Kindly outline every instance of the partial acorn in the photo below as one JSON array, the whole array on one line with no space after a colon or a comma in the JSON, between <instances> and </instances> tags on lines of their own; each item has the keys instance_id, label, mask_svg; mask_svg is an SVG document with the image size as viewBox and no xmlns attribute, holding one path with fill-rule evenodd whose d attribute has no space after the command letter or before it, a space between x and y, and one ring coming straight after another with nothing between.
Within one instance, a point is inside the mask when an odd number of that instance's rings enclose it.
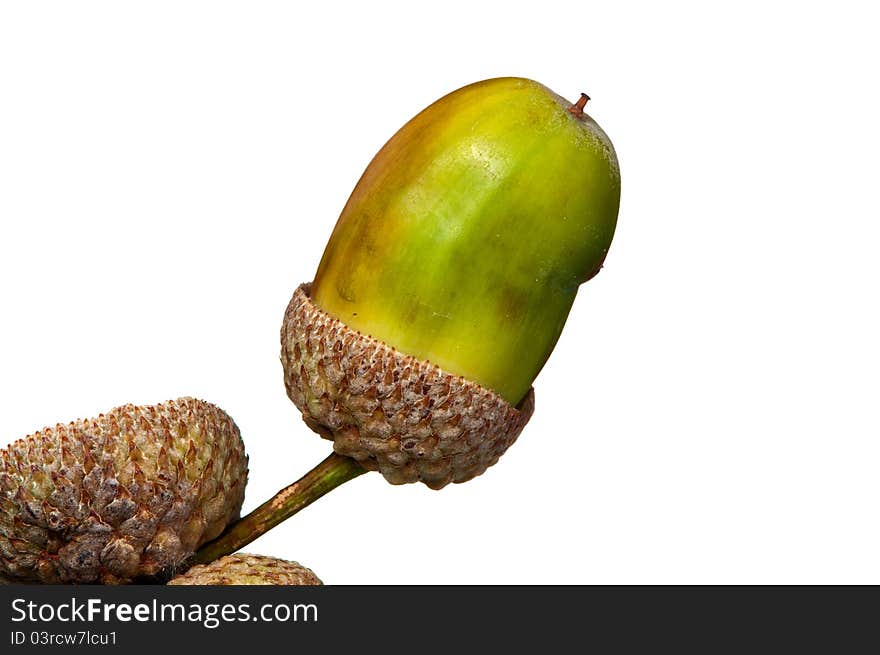
<instances>
[{"instance_id":1,"label":"partial acorn","mask_svg":"<svg viewBox=\"0 0 880 655\"><path fill-rule=\"evenodd\" d=\"M272 557L242 553L222 557L208 564L194 566L185 573L175 577L167 584L180 586L191 585L286 585L311 586L322 585L321 580L309 569L296 562L288 561Z\"/></svg>"},{"instance_id":2,"label":"partial acorn","mask_svg":"<svg viewBox=\"0 0 880 655\"><path fill-rule=\"evenodd\" d=\"M15 442L0 452L0 577L12 582L119 584L164 575L184 564L202 544L214 538L240 514L247 477L247 458L238 428L227 414L212 404L188 397L152 406L125 405L93 418L45 429Z\"/></svg>"},{"instance_id":3,"label":"partial acorn","mask_svg":"<svg viewBox=\"0 0 880 655\"><path fill-rule=\"evenodd\" d=\"M421 481L434 488L471 479L496 462L518 436L533 412L532 384L556 344L580 285L600 271L616 226L620 193L619 167L611 140L584 110L587 96L572 104L535 81L518 78L500 78L469 85L438 100L406 124L375 156L353 191L331 235L313 282L297 288L285 314L281 335L284 376L288 394L314 432L334 441L334 450L397 483Z\"/></svg>"}]
</instances>

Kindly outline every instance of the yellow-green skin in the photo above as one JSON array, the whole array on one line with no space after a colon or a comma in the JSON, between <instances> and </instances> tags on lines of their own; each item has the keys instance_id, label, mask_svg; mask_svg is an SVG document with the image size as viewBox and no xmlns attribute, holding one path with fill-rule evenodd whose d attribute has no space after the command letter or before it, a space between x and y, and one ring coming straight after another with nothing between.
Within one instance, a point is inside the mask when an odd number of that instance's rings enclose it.
<instances>
[{"instance_id":1,"label":"yellow-green skin","mask_svg":"<svg viewBox=\"0 0 880 655\"><path fill-rule=\"evenodd\" d=\"M348 326L383 341L402 352L430 362L497 392L514 406L522 399L556 344L579 287L599 270L611 243L618 212L621 179L612 142L592 119L539 83L521 78L498 78L466 86L438 100L406 124L375 156L349 198L322 257L311 291L313 302Z\"/></svg>"}]
</instances>

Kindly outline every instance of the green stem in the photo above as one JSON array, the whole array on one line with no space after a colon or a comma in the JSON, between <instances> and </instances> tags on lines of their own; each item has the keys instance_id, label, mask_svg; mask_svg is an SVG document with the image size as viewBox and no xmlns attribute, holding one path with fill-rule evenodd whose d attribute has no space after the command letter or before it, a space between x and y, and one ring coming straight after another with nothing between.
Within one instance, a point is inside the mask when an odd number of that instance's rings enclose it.
<instances>
[{"instance_id":1,"label":"green stem","mask_svg":"<svg viewBox=\"0 0 880 655\"><path fill-rule=\"evenodd\" d=\"M297 481L280 491L245 517L230 525L226 529L219 537L204 545L196 552L193 562L197 564L207 563L234 552L248 544L327 493L346 482L366 472L355 460L334 453L328 457Z\"/></svg>"}]
</instances>

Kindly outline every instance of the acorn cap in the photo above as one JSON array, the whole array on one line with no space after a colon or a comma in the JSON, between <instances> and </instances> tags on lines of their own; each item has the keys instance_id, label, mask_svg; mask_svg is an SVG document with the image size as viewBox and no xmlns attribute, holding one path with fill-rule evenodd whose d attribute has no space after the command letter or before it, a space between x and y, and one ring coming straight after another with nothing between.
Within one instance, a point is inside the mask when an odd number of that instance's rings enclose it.
<instances>
[{"instance_id":1,"label":"acorn cap","mask_svg":"<svg viewBox=\"0 0 880 655\"><path fill-rule=\"evenodd\" d=\"M185 573L177 576L170 581L168 585L292 585L313 586L322 585L321 580L309 569L296 562L271 557L241 553L223 557L208 564L194 566Z\"/></svg>"},{"instance_id":2,"label":"acorn cap","mask_svg":"<svg viewBox=\"0 0 880 655\"><path fill-rule=\"evenodd\" d=\"M334 441L334 451L357 460L366 470L379 470L390 483L397 484L421 481L436 490L451 482L463 482L481 474L498 459L516 439L533 413L534 397L532 389L516 408L496 393L459 376L450 375L433 364L403 354L380 341L358 333L317 307L309 297L310 284L301 285L295 292L286 310L281 332L284 377L288 395L301 412L307 425L321 436Z\"/></svg>"},{"instance_id":3,"label":"acorn cap","mask_svg":"<svg viewBox=\"0 0 880 655\"><path fill-rule=\"evenodd\" d=\"M15 582L123 584L144 576L156 576L181 565L200 545L218 536L227 524L238 517L243 500L247 474L247 459L238 428L227 414L212 404L188 397L152 406L125 405L93 418L45 429L15 442L0 452L0 576Z\"/></svg>"}]
</instances>

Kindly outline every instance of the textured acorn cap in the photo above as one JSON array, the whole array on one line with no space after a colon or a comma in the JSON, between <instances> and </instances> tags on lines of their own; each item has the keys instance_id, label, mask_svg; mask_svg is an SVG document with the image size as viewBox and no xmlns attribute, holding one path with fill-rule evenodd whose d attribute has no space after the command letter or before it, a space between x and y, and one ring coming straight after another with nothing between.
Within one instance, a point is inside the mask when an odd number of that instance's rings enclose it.
<instances>
[{"instance_id":1,"label":"textured acorn cap","mask_svg":"<svg viewBox=\"0 0 880 655\"><path fill-rule=\"evenodd\" d=\"M218 536L227 524L238 517L243 500L247 474L247 459L238 428L227 414L212 404L188 397L153 406L125 405L94 418L48 428L17 441L0 452L0 576L15 582L122 584L143 576L155 576L181 565L200 545Z\"/></svg>"},{"instance_id":2,"label":"textured acorn cap","mask_svg":"<svg viewBox=\"0 0 880 655\"><path fill-rule=\"evenodd\" d=\"M355 459L366 469L380 471L389 482L397 484L421 481L436 490L451 482L463 482L481 474L498 459L516 439L533 413L534 397L532 389L516 409L496 393L459 376L450 375L432 363L404 355L383 342L358 333L317 307L310 299L308 283L297 288L287 308L281 330L282 360L287 394L302 413L305 424L322 436L333 441L335 452Z\"/></svg>"},{"instance_id":3,"label":"textured acorn cap","mask_svg":"<svg viewBox=\"0 0 880 655\"><path fill-rule=\"evenodd\" d=\"M185 573L175 577L167 584L174 585L322 585L321 580L309 569L296 562L288 561L272 557L242 553L225 556L208 564L194 566Z\"/></svg>"}]
</instances>

